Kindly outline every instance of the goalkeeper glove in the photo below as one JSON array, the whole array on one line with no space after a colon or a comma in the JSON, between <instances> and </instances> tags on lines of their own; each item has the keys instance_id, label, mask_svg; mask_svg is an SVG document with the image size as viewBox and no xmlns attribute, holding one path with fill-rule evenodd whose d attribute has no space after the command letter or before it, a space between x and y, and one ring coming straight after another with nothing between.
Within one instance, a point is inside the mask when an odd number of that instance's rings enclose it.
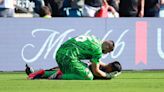
<instances>
[{"instance_id":1,"label":"goalkeeper glove","mask_svg":"<svg viewBox=\"0 0 164 92\"><path fill-rule=\"evenodd\" d=\"M121 72L115 71L114 72L108 73L106 73L106 78L109 78L110 79L115 77L119 75L120 73L121 75Z\"/></svg>"}]
</instances>

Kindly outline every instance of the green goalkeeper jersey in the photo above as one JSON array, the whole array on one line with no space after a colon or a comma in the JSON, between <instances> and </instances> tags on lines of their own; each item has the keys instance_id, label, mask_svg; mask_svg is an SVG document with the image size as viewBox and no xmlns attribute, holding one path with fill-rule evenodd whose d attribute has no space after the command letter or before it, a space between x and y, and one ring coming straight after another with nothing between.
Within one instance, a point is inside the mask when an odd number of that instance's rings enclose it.
<instances>
[{"instance_id":1,"label":"green goalkeeper jersey","mask_svg":"<svg viewBox=\"0 0 164 92\"><path fill-rule=\"evenodd\" d=\"M57 54L63 55L63 56L65 55L70 58L73 59L83 60L84 59L90 59L91 62L99 63L99 59L101 58L102 54L102 50L101 45L102 45L101 41L96 38L95 36L91 35L92 36L88 35L82 35L74 38L72 38L67 41L62 45L61 46L57 52Z\"/></svg>"}]
</instances>

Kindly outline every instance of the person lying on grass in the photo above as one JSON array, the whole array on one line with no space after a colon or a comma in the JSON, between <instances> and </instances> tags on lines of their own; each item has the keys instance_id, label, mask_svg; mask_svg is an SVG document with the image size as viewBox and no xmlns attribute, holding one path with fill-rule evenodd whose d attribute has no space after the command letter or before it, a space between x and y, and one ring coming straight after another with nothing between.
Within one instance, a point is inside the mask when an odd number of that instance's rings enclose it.
<instances>
[{"instance_id":1,"label":"person lying on grass","mask_svg":"<svg viewBox=\"0 0 164 92\"><path fill-rule=\"evenodd\" d=\"M25 71L28 76L28 79L34 80L35 79L45 79L56 80L54 79L58 80L62 78L59 77L62 76L63 73L62 72L59 67L55 67L47 70L44 70L42 69L35 72L32 71L32 67L29 67L26 63L26 67ZM106 65L108 66L104 67L101 67L100 65L100 70L102 70L102 71L110 74L110 78L104 78L94 75L94 80L101 79L111 79L119 75L120 73L121 75L122 68L121 64L117 61L113 61L115 62L112 62ZM86 65L91 71L92 72L91 68L91 64L87 65L86 63Z\"/></svg>"}]
</instances>

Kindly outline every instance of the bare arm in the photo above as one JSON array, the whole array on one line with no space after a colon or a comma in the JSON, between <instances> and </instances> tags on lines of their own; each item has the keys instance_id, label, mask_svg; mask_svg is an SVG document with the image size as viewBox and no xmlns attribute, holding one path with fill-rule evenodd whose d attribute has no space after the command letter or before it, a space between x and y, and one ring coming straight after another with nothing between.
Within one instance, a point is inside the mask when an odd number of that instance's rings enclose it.
<instances>
[{"instance_id":1,"label":"bare arm","mask_svg":"<svg viewBox=\"0 0 164 92\"><path fill-rule=\"evenodd\" d=\"M139 13L139 17L144 17L144 11L145 1L143 0L139 0L140 9Z\"/></svg>"},{"instance_id":2,"label":"bare arm","mask_svg":"<svg viewBox=\"0 0 164 92\"><path fill-rule=\"evenodd\" d=\"M108 64L106 64L101 61L99 62L100 66L104 67Z\"/></svg>"},{"instance_id":3,"label":"bare arm","mask_svg":"<svg viewBox=\"0 0 164 92\"><path fill-rule=\"evenodd\" d=\"M94 74L95 75L99 77L106 77L106 73L102 71L99 69L100 65L105 66L102 62L97 64L96 63L92 63L91 66L91 68Z\"/></svg>"}]
</instances>

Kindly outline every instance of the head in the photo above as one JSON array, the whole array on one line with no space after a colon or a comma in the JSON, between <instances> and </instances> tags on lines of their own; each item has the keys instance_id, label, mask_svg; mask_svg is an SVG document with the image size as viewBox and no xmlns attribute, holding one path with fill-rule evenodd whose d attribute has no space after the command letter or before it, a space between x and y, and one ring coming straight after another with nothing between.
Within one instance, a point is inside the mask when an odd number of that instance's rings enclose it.
<instances>
[{"instance_id":1,"label":"head","mask_svg":"<svg viewBox=\"0 0 164 92\"><path fill-rule=\"evenodd\" d=\"M40 16L43 17L47 15L50 15L51 17L51 11L49 7L47 6L42 6L40 12Z\"/></svg>"},{"instance_id":2,"label":"head","mask_svg":"<svg viewBox=\"0 0 164 92\"><path fill-rule=\"evenodd\" d=\"M115 46L114 41L110 40L107 40L103 42L102 45L102 50L103 54L105 54L109 53L113 51Z\"/></svg>"},{"instance_id":3,"label":"head","mask_svg":"<svg viewBox=\"0 0 164 92\"><path fill-rule=\"evenodd\" d=\"M114 62L108 64L108 65L104 70L104 72L108 72L108 73L116 71L120 72L121 70L122 72L122 67L120 63L118 61L114 61Z\"/></svg>"}]
</instances>

